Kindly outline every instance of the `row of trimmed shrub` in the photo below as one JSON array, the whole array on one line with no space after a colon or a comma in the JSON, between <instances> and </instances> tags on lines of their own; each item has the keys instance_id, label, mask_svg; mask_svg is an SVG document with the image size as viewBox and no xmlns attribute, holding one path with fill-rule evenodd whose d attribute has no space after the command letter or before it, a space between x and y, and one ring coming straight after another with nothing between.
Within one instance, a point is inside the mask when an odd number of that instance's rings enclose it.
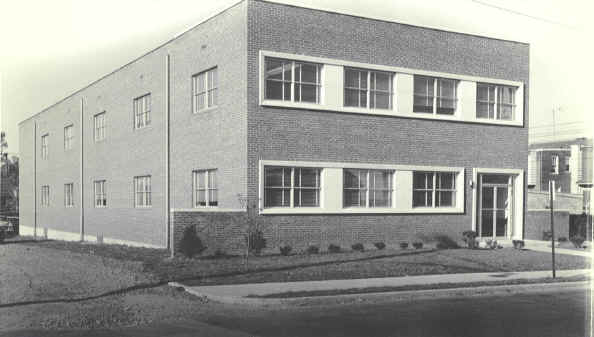
<instances>
[{"instance_id":1,"label":"row of trimmed shrub","mask_svg":"<svg viewBox=\"0 0 594 337\"><path fill-rule=\"evenodd\" d=\"M290 255L292 248L290 245L284 245L279 247L280 254L286 256ZM342 251L342 247L333 243L328 246L328 253L338 253ZM319 246L311 245L306 250L306 254L316 254L320 252ZM351 246L351 250L361 252L365 251L365 246L361 243L356 243ZM386 246L384 242L377 242L373 245L379 250L383 250ZM423 242L417 241L412 244L415 249L419 249L423 248ZM401 249L408 249L408 243L403 241L400 245Z\"/></svg>"}]
</instances>

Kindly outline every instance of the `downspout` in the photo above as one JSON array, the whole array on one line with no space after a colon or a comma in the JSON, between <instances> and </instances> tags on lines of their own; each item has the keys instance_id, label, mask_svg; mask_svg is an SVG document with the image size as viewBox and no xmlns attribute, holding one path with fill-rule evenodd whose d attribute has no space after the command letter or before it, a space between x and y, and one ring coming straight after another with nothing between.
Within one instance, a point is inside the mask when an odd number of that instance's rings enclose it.
<instances>
[{"instance_id":1,"label":"downspout","mask_svg":"<svg viewBox=\"0 0 594 337\"><path fill-rule=\"evenodd\" d=\"M175 256L173 246L174 245L171 225L170 196L170 54L166 54L165 71L166 74L165 79L165 154L165 197L166 235L167 247L170 251L171 257Z\"/></svg>"},{"instance_id":2,"label":"downspout","mask_svg":"<svg viewBox=\"0 0 594 337\"><path fill-rule=\"evenodd\" d=\"M37 184L37 154L38 156L37 149L37 121L35 121L34 124L34 160L34 216L34 239L38 238L37 237L37 227L38 207Z\"/></svg>"},{"instance_id":3,"label":"downspout","mask_svg":"<svg viewBox=\"0 0 594 337\"><path fill-rule=\"evenodd\" d=\"M84 241L84 169L83 165L84 155L84 123L83 116L84 102L82 97L80 103L80 242Z\"/></svg>"}]
</instances>

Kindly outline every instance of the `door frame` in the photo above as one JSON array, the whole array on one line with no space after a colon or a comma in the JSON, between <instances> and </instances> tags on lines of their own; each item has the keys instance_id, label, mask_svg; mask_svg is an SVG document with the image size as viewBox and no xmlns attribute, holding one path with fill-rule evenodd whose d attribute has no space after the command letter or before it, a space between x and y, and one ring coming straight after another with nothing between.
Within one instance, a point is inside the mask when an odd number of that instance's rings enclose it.
<instances>
[{"instance_id":1,"label":"door frame","mask_svg":"<svg viewBox=\"0 0 594 337\"><path fill-rule=\"evenodd\" d=\"M478 233L478 220L479 186L478 178L480 174L503 174L510 175L513 180L512 186L513 204L509 206L513 208L511 223L512 225L507 228L506 239L523 239L524 226L524 215L525 211L524 207L525 189L525 181L524 176L526 172L522 169L510 169L488 168L473 168L473 178L471 182L473 198L472 199L472 230Z\"/></svg>"},{"instance_id":2,"label":"door frame","mask_svg":"<svg viewBox=\"0 0 594 337\"><path fill-rule=\"evenodd\" d=\"M506 239L510 237L514 224L514 194L513 188L515 177L511 175L500 175L508 178L508 183L484 183L482 177L490 174L478 174L478 186L477 191L478 195L477 212L477 219L478 223L477 230L478 237L482 239ZM492 203L491 208L492 236L483 236L483 210L483 199L485 195L484 190L486 188L492 188ZM497 208L498 194L504 189L507 196L507 204L505 209L503 209L508 215L504 230L504 235L500 236L497 235L497 212L500 210Z\"/></svg>"}]
</instances>

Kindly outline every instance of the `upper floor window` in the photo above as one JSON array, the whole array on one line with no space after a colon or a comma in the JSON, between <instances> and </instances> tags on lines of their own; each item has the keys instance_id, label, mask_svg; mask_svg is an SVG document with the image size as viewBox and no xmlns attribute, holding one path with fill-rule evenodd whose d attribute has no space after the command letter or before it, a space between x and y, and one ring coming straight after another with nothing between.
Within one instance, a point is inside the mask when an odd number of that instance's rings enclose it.
<instances>
[{"instance_id":1,"label":"upper floor window","mask_svg":"<svg viewBox=\"0 0 594 337\"><path fill-rule=\"evenodd\" d=\"M500 120L513 120L515 113L515 96L516 88L510 86L486 84L482 83L477 83L476 114L477 118L493 119Z\"/></svg>"},{"instance_id":2,"label":"upper floor window","mask_svg":"<svg viewBox=\"0 0 594 337\"><path fill-rule=\"evenodd\" d=\"M343 169L343 199L344 207L392 207L392 198L393 186L392 182L393 172L384 170Z\"/></svg>"},{"instance_id":3,"label":"upper floor window","mask_svg":"<svg viewBox=\"0 0 594 337\"><path fill-rule=\"evenodd\" d=\"M105 111L100 113L95 115L94 118L94 140L96 141L100 141L106 138L106 115Z\"/></svg>"},{"instance_id":4,"label":"upper floor window","mask_svg":"<svg viewBox=\"0 0 594 337\"><path fill-rule=\"evenodd\" d=\"M452 172L413 172L413 207L455 207L456 191L456 173Z\"/></svg>"},{"instance_id":5,"label":"upper floor window","mask_svg":"<svg viewBox=\"0 0 594 337\"><path fill-rule=\"evenodd\" d=\"M451 115L455 113L457 106L457 80L414 75L414 95L413 112L424 113Z\"/></svg>"},{"instance_id":6,"label":"upper floor window","mask_svg":"<svg viewBox=\"0 0 594 337\"><path fill-rule=\"evenodd\" d=\"M151 176L139 176L134 178L135 202L135 207L150 207L152 204L151 180Z\"/></svg>"},{"instance_id":7,"label":"upper floor window","mask_svg":"<svg viewBox=\"0 0 594 337\"><path fill-rule=\"evenodd\" d=\"M135 128L138 129L145 127L149 125L151 120L150 116L151 104L151 97L150 93L145 95L134 99L134 114Z\"/></svg>"},{"instance_id":8,"label":"upper floor window","mask_svg":"<svg viewBox=\"0 0 594 337\"><path fill-rule=\"evenodd\" d=\"M74 205L74 198L73 183L69 183L64 185L64 201L65 207L73 207Z\"/></svg>"},{"instance_id":9,"label":"upper floor window","mask_svg":"<svg viewBox=\"0 0 594 337\"><path fill-rule=\"evenodd\" d=\"M65 150L69 150L72 149L73 143L73 137L74 139L73 130L73 125L69 125L64 128L64 148Z\"/></svg>"},{"instance_id":10,"label":"upper floor window","mask_svg":"<svg viewBox=\"0 0 594 337\"><path fill-rule=\"evenodd\" d=\"M392 74L385 72L363 70L351 68L345 68L344 79L344 105L348 107L357 107L375 109L391 109L393 93L392 86Z\"/></svg>"},{"instance_id":11,"label":"upper floor window","mask_svg":"<svg viewBox=\"0 0 594 337\"><path fill-rule=\"evenodd\" d=\"M197 170L193 172L194 207L205 207L209 206L211 207L218 206L217 172L217 169L212 169L208 170Z\"/></svg>"},{"instance_id":12,"label":"upper floor window","mask_svg":"<svg viewBox=\"0 0 594 337\"><path fill-rule=\"evenodd\" d=\"M197 74L192 77L192 100L193 112L195 113L202 110L216 106L218 101L217 95L218 89L218 78L217 69L216 67L209 70Z\"/></svg>"},{"instance_id":13,"label":"upper floor window","mask_svg":"<svg viewBox=\"0 0 594 337\"><path fill-rule=\"evenodd\" d=\"M49 134L46 134L41 137L41 158L43 159L47 159L48 157L48 150Z\"/></svg>"},{"instance_id":14,"label":"upper floor window","mask_svg":"<svg viewBox=\"0 0 594 337\"><path fill-rule=\"evenodd\" d=\"M50 190L49 185L45 185L41 186L41 206L43 206L48 207L50 204Z\"/></svg>"},{"instance_id":15,"label":"upper floor window","mask_svg":"<svg viewBox=\"0 0 594 337\"><path fill-rule=\"evenodd\" d=\"M264 203L265 207L320 207L320 169L316 168L288 167L265 167L264 174Z\"/></svg>"},{"instance_id":16,"label":"upper floor window","mask_svg":"<svg viewBox=\"0 0 594 337\"><path fill-rule=\"evenodd\" d=\"M321 65L313 63L271 58L265 58L265 99L278 100L297 102L320 103L321 81L320 82Z\"/></svg>"},{"instance_id":17,"label":"upper floor window","mask_svg":"<svg viewBox=\"0 0 594 337\"><path fill-rule=\"evenodd\" d=\"M559 156L557 155L552 155L551 158L551 173L554 174L559 174Z\"/></svg>"},{"instance_id":18,"label":"upper floor window","mask_svg":"<svg viewBox=\"0 0 594 337\"><path fill-rule=\"evenodd\" d=\"M94 181L94 204L96 208L102 208L107 206L106 203L106 195L105 184L105 180L98 180Z\"/></svg>"}]
</instances>

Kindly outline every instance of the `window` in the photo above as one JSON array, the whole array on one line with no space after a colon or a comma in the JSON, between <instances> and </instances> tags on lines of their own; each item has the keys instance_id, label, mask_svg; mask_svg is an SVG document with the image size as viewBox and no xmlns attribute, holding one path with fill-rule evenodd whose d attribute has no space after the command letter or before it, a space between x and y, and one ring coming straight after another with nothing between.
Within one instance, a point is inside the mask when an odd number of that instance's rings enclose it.
<instances>
[{"instance_id":1,"label":"window","mask_svg":"<svg viewBox=\"0 0 594 337\"><path fill-rule=\"evenodd\" d=\"M344 207L392 207L392 191L393 193L392 181L393 171L377 170L343 169L343 201Z\"/></svg>"},{"instance_id":2,"label":"window","mask_svg":"<svg viewBox=\"0 0 594 337\"><path fill-rule=\"evenodd\" d=\"M559 174L559 156L557 155L552 155L551 158L551 173L554 174Z\"/></svg>"},{"instance_id":3,"label":"window","mask_svg":"<svg viewBox=\"0 0 594 337\"><path fill-rule=\"evenodd\" d=\"M152 205L151 196L151 176L139 176L134 178L135 200L135 207L149 207Z\"/></svg>"},{"instance_id":4,"label":"window","mask_svg":"<svg viewBox=\"0 0 594 337\"><path fill-rule=\"evenodd\" d=\"M49 134L46 134L41 137L41 158L43 159L47 159L48 157L48 148Z\"/></svg>"},{"instance_id":5,"label":"window","mask_svg":"<svg viewBox=\"0 0 594 337\"><path fill-rule=\"evenodd\" d=\"M264 172L264 207L320 207L320 169L316 168L292 167L265 167Z\"/></svg>"},{"instance_id":6,"label":"window","mask_svg":"<svg viewBox=\"0 0 594 337\"><path fill-rule=\"evenodd\" d=\"M571 157L567 155L564 158L564 168L566 172L569 172L570 170L570 159Z\"/></svg>"},{"instance_id":7,"label":"window","mask_svg":"<svg viewBox=\"0 0 594 337\"><path fill-rule=\"evenodd\" d=\"M206 207L208 206L213 207L218 206L217 174L217 169L211 169L209 170L198 170L193 172L194 207Z\"/></svg>"},{"instance_id":8,"label":"window","mask_svg":"<svg viewBox=\"0 0 594 337\"><path fill-rule=\"evenodd\" d=\"M73 125L69 125L64 128L64 148L65 150L69 150L72 149L73 143L73 137L74 139L73 130Z\"/></svg>"},{"instance_id":9,"label":"window","mask_svg":"<svg viewBox=\"0 0 594 337\"><path fill-rule=\"evenodd\" d=\"M49 207L50 203L50 192L49 185L45 185L41 186L41 206L48 207Z\"/></svg>"},{"instance_id":10,"label":"window","mask_svg":"<svg viewBox=\"0 0 594 337\"><path fill-rule=\"evenodd\" d=\"M320 93L321 85L320 77L321 65L312 63L270 58L265 58L265 99L278 100L297 102L320 103Z\"/></svg>"},{"instance_id":11,"label":"window","mask_svg":"<svg viewBox=\"0 0 594 337\"><path fill-rule=\"evenodd\" d=\"M413 111L419 113L441 114L448 115L452 115L455 113L457 105L457 81L450 79L426 77L427 76L414 76L414 102Z\"/></svg>"},{"instance_id":12,"label":"window","mask_svg":"<svg viewBox=\"0 0 594 337\"><path fill-rule=\"evenodd\" d=\"M74 205L74 198L73 187L73 183L69 183L64 185L64 201L65 207L73 207Z\"/></svg>"},{"instance_id":13,"label":"window","mask_svg":"<svg viewBox=\"0 0 594 337\"><path fill-rule=\"evenodd\" d=\"M413 172L413 207L455 207L456 191L456 181L455 183L456 174L452 172Z\"/></svg>"},{"instance_id":14,"label":"window","mask_svg":"<svg viewBox=\"0 0 594 337\"><path fill-rule=\"evenodd\" d=\"M344 105L348 107L357 107L375 109L392 109L392 74L384 72L362 70L349 68L345 68L344 99Z\"/></svg>"},{"instance_id":15,"label":"window","mask_svg":"<svg viewBox=\"0 0 594 337\"><path fill-rule=\"evenodd\" d=\"M515 94L516 88L511 86L495 85L479 83L477 85L477 104L476 108L477 118L505 120L513 120L515 112Z\"/></svg>"},{"instance_id":16,"label":"window","mask_svg":"<svg viewBox=\"0 0 594 337\"><path fill-rule=\"evenodd\" d=\"M105 111L100 113L95 115L94 118L94 140L96 141L100 141L106 138L106 115Z\"/></svg>"},{"instance_id":17,"label":"window","mask_svg":"<svg viewBox=\"0 0 594 337\"><path fill-rule=\"evenodd\" d=\"M107 206L106 201L106 199L105 180L96 180L98 181L94 181L94 202L95 208L102 208Z\"/></svg>"},{"instance_id":18,"label":"window","mask_svg":"<svg viewBox=\"0 0 594 337\"><path fill-rule=\"evenodd\" d=\"M135 128L138 129L143 128L150 125L150 118L151 100L151 96L152 95L148 94L134 99L134 112Z\"/></svg>"},{"instance_id":19,"label":"window","mask_svg":"<svg viewBox=\"0 0 594 337\"><path fill-rule=\"evenodd\" d=\"M213 107L217 105L218 79L217 69L216 67L200 73L192 77L192 100L193 112L195 113L202 110Z\"/></svg>"}]
</instances>

